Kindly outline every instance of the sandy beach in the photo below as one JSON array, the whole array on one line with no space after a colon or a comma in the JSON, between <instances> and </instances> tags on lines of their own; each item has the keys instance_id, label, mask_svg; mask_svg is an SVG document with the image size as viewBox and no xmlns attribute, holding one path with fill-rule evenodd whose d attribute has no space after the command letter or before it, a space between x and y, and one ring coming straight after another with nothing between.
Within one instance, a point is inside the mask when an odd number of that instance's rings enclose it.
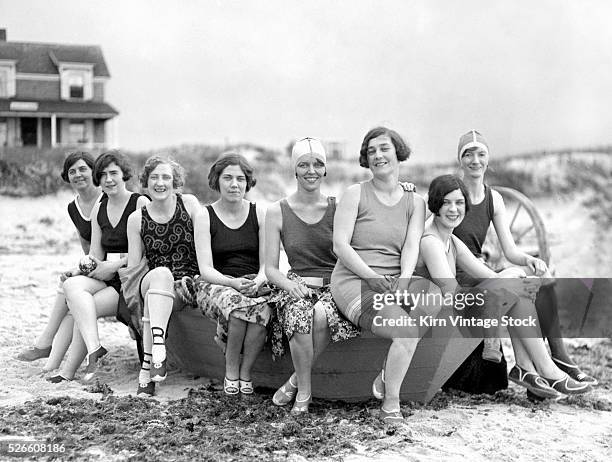
<instances>
[{"instance_id":1,"label":"sandy beach","mask_svg":"<svg viewBox=\"0 0 612 462\"><path fill-rule=\"evenodd\" d=\"M364 440L356 437L338 452L345 461L378 460L540 460L602 461L612 460L612 342L608 340L586 340L570 339L569 343L575 358L586 371L600 378L601 384L586 397L566 399L542 404L532 404L525 397L525 391L513 385L496 398L445 397L427 406L407 405L403 412L410 415L402 428L390 433L381 428L373 428L377 437ZM3 372L0 381L0 407L9 414L32 401L68 396L74 399L105 400L107 395L91 392L91 384L83 385L77 380L56 385L47 382L41 370L45 360L28 363L14 360L19 351L33 343L47 321L54 297L60 271L74 265L80 255L73 229L65 210L70 194L63 193L38 199L0 197L0 315L3 320L0 330L0 363ZM538 204L550 233L551 251L557 276L606 277L612 276L612 237L580 214L580 199L542 199ZM109 385L115 400L135 395L138 366L136 351L125 326L110 319L100 321L100 338L110 352L99 375L99 383ZM222 400L217 384L205 378L197 378L173 368L167 380L158 388L157 399L163 407L187 398L192 388L211 395L207 399ZM75 455L79 458L106 460L122 460L146 458L146 454L135 451L115 452L95 441L82 440L82 447ZM311 425L331 419L332 428L344 435L359 434L363 429L340 411L335 414L323 405L315 405ZM0 439L31 437L43 440L48 434L48 429L7 425L7 417ZM305 453L282 450L270 453L270 458L280 460L303 460ZM375 401L360 406L375 417L377 410ZM284 425L286 410L270 410L280 416L279 423ZM263 396L258 406L271 406L268 396ZM337 459L333 454L326 453L314 458ZM513 363L509 348L505 348L509 364Z\"/></svg>"}]
</instances>

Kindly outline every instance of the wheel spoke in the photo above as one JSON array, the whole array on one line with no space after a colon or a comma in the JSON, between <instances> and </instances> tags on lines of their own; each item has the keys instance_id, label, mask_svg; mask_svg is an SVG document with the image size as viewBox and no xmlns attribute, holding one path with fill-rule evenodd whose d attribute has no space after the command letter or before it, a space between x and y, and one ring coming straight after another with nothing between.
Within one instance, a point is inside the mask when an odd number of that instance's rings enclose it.
<instances>
[{"instance_id":1,"label":"wheel spoke","mask_svg":"<svg viewBox=\"0 0 612 462\"><path fill-rule=\"evenodd\" d=\"M512 232L512 229L513 225L516 220L517 217L520 210L523 206L521 203L518 203L518 205L511 220L509 227L509 228Z\"/></svg>"},{"instance_id":2,"label":"wheel spoke","mask_svg":"<svg viewBox=\"0 0 612 462\"><path fill-rule=\"evenodd\" d=\"M515 243L518 245L523 237L533 229L534 229L534 225L532 223L529 227L524 230L519 234L515 237Z\"/></svg>"}]
</instances>

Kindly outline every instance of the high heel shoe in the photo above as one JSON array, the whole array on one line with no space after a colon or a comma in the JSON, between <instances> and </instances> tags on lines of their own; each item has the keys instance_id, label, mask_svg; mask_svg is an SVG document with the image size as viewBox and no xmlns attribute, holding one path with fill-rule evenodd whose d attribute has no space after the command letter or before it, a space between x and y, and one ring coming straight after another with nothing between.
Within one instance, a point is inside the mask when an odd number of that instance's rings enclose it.
<instances>
[{"instance_id":1,"label":"high heel shoe","mask_svg":"<svg viewBox=\"0 0 612 462\"><path fill-rule=\"evenodd\" d=\"M227 395L237 395L240 391L240 381L239 379L233 380L231 380L226 377L224 377L224 393Z\"/></svg>"},{"instance_id":2,"label":"high heel shoe","mask_svg":"<svg viewBox=\"0 0 612 462\"><path fill-rule=\"evenodd\" d=\"M60 374L58 374L47 378L46 379L48 382L56 384L59 383L66 381L71 381L72 379L65 378L65 377Z\"/></svg>"},{"instance_id":3,"label":"high heel shoe","mask_svg":"<svg viewBox=\"0 0 612 462\"><path fill-rule=\"evenodd\" d=\"M402 414L400 409L388 411L381 406L379 417L383 423L388 424L398 425L404 423L405 420Z\"/></svg>"},{"instance_id":4,"label":"high heel shoe","mask_svg":"<svg viewBox=\"0 0 612 462\"><path fill-rule=\"evenodd\" d=\"M87 356L87 365L86 372L83 379L85 381L90 381L94 377L98 367L98 362L103 356L107 354L108 351L101 345L97 350Z\"/></svg>"},{"instance_id":5,"label":"high heel shoe","mask_svg":"<svg viewBox=\"0 0 612 462\"><path fill-rule=\"evenodd\" d=\"M310 406L312 400L312 396L308 394L308 396L305 400L301 400L296 397L294 404L291 410L291 414L298 415L305 414L309 412L309 404Z\"/></svg>"},{"instance_id":6,"label":"high heel shoe","mask_svg":"<svg viewBox=\"0 0 612 462\"><path fill-rule=\"evenodd\" d=\"M155 382L151 381L147 383L139 383L137 391L137 396L140 395L154 396L155 392Z\"/></svg>"},{"instance_id":7,"label":"high heel shoe","mask_svg":"<svg viewBox=\"0 0 612 462\"><path fill-rule=\"evenodd\" d=\"M240 393L247 395L250 395L254 393L254 388L252 380L245 380L239 379L239 387Z\"/></svg>"},{"instance_id":8,"label":"high heel shoe","mask_svg":"<svg viewBox=\"0 0 612 462\"><path fill-rule=\"evenodd\" d=\"M27 349L18 354L16 358L21 361L25 361L29 362L34 361L38 359L45 358L49 357L51 350L51 346L44 348L38 348L34 346Z\"/></svg>"},{"instance_id":9,"label":"high heel shoe","mask_svg":"<svg viewBox=\"0 0 612 462\"><path fill-rule=\"evenodd\" d=\"M374 397L379 400L383 400L385 395L385 386L384 371L384 367L375 379L372 384L372 392Z\"/></svg>"},{"instance_id":10,"label":"high heel shoe","mask_svg":"<svg viewBox=\"0 0 612 462\"><path fill-rule=\"evenodd\" d=\"M294 385L291 380L294 376L292 374L289 379L276 391L272 399L273 403L278 406L284 406L290 403L294 399L297 392L297 385Z\"/></svg>"},{"instance_id":11,"label":"high heel shoe","mask_svg":"<svg viewBox=\"0 0 612 462\"><path fill-rule=\"evenodd\" d=\"M167 359L163 359L161 362L154 362L152 358L151 363L150 377L153 382L160 382L166 379L167 375ZM163 328L157 327L151 327L152 339L152 346L165 346L165 332Z\"/></svg>"}]
</instances>

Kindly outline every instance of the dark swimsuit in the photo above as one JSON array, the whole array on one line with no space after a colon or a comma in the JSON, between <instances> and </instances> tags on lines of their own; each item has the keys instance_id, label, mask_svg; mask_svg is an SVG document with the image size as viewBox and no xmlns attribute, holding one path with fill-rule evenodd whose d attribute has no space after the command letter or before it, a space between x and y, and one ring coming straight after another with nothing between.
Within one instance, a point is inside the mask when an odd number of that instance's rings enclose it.
<instances>
[{"instance_id":1,"label":"dark swimsuit","mask_svg":"<svg viewBox=\"0 0 612 462\"><path fill-rule=\"evenodd\" d=\"M481 342L443 386L445 390L450 388L471 393L482 393L493 394L497 391L508 387L507 370L507 364L503 355L500 363L495 363L481 358L485 342ZM493 197L490 187L485 185L485 199L478 204L470 204L470 210L462 222L452 233L462 240L473 254L479 258L482 254L482 247L494 215ZM473 286L480 282L458 268L456 278L461 286Z\"/></svg>"},{"instance_id":2,"label":"dark swimsuit","mask_svg":"<svg viewBox=\"0 0 612 462\"><path fill-rule=\"evenodd\" d=\"M211 246L214 268L222 274L234 277L241 277L251 274L257 274L259 270L259 226L256 211L256 205L251 203L247 219L239 228L233 229L226 226L218 217L211 204L207 208L210 218L210 224Z\"/></svg>"},{"instance_id":3,"label":"dark swimsuit","mask_svg":"<svg viewBox=\"0 0 612 462\"><path fill-rule=\"evenodd\" d=\"M98 223L101 229L101 245L105 255L109 253L128 253L127 225L127 221L130 214L136 210L137 202L140 194L136 193L132 193L129 200L117 225L114 228L109 221L107 211L108 197L103 198L100 204L97 216ZM118 275L116 272L111 280L105 281L106 285L114 288L119 293L121 293L121 283Z\"/></svg>"}]
</instances>

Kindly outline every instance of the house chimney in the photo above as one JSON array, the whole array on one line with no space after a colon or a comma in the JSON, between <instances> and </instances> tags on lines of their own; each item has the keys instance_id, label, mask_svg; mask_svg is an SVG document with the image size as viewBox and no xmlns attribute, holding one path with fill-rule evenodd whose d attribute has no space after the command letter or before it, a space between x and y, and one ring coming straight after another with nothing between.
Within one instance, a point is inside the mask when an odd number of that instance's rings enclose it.
<instances>
[{"instance_id":1,"label":"house chimney","mask_svg":"<svg viewBox=\"0 0 612 462\"><path fill-rule=\"evenodd\" d=\"M0 29L0 42L6 42L6 29Z\"/></svg>"}]
</instances>

